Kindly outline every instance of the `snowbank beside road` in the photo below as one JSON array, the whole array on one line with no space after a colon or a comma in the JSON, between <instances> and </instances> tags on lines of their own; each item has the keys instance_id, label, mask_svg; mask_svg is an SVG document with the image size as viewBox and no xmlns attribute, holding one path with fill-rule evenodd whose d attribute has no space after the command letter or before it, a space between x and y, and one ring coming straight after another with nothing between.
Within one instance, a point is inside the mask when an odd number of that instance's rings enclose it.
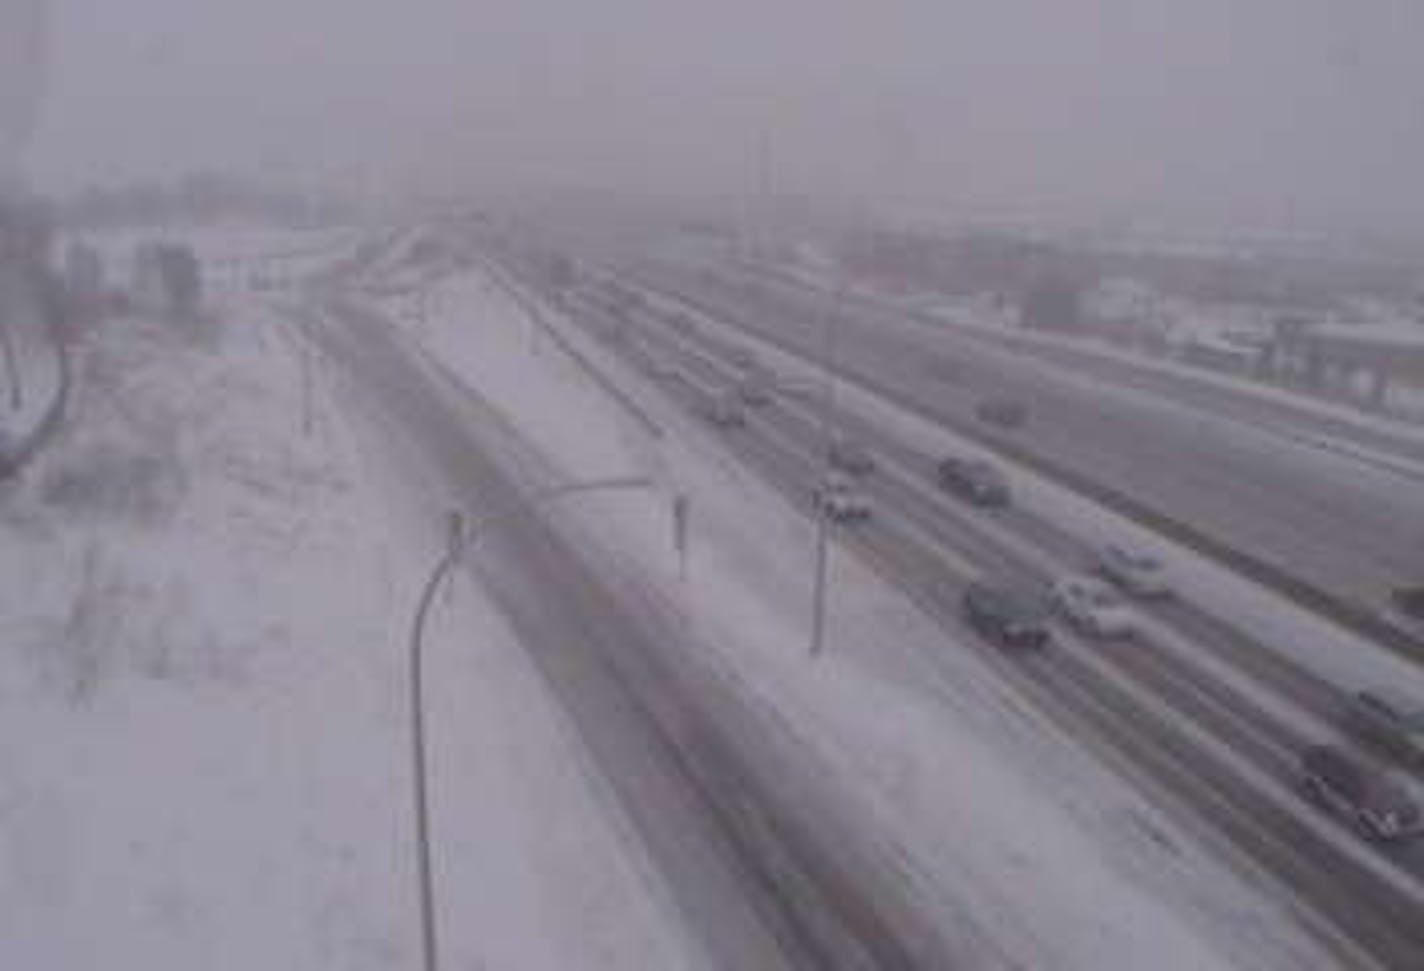
<instances>
[{"instance_id":1,"label":"snowbank beside road","mask_svg":"<svg viewBox=\"0 0 1424 971\"><path fill-rule=\"evenodd\" d=\"M294 434L279 331L256 322L243 345L212 353L176 343L167 331L130 320L115 323L77 357L74 411L63 435L1 502L4 656L0 661L0 737L5 738L0 804L7 808L0 848L0 956L6 965L40 967L209 965L237 969L270 962L346 968L405 947L400 887L387 875L403 864L398 821L385 794L399 782L400 751L372 655L393 636L381 611L392 595L358 523L368 500L354 490L354 468L339 439L310 446ZM351 614L348 601L373 606Z\"/></svg>"}]
</instances>

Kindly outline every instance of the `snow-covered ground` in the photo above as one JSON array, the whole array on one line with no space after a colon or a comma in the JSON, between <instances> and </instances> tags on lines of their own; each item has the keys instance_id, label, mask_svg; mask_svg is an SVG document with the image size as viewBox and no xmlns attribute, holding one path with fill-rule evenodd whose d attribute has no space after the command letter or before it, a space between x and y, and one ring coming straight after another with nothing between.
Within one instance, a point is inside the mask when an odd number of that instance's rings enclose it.
<instances>
[{"instance_id":1,"label":"snow-covered ground","mask_svg":"<svg viewBox=\"0 0 1424 971\"><path fill-rule=\"evenodd\" d=\"M388 476L388 447L318 373L315 423L303 432L299 355L286 322L250 304L232 310L220 345L195 347L157 324L135 319L109 321L77 352L75 406L61 436L0 499L0 965L7 968L404 969L418 966L405 653L412 606L442 540L421 494ZM450 968L687 967L687 950L638 852L604 798L578 743L504 624L474 585L461 577L436 606L429 630L433 821L443 950Z\"/></svg>"},{"instance_id":2,"label":"snow-covered ground","mask_svg":"<svg viewBox=\"0 0 1424 971\"><path fill-rule=\"evenodd\" d=\"M437 359L508 414L575 480L642 473L658 477L664 491L650 497L586 497L560 513L564 526L689 617L702 660L712 657L761 704L785 720L875 829L898 848L915 887L944 920L1007 965L1034 968L1285 968L1333 966L1288 914L1276 891L1255 886L1212 857L1197 840L1072 744L1009 691L995 673L853 558L835 556L830 641L822 659L807 660L811 526L779 496L729 459L709 432L546 307L546 318L668 430L657 439L534 326L497 276L487 272L450 278L427 295L425 320L408 319L409 334ZM690 495L692 512L690 583L681 584L669 540L667 498L677 491Z\"/></svg>"}]
</instances>

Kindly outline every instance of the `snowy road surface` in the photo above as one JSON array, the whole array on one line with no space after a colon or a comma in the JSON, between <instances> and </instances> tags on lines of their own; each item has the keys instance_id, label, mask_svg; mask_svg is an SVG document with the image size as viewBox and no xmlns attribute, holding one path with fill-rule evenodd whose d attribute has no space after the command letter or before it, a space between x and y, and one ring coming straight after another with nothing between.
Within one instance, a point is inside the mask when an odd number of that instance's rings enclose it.
<instances>
[{"instance_id":1,"label":"snowy road surface","mask_svg":"<svg viewBox=\"0 0 1424 971\"><path fill-rule=\"evenodd\" d=\"M527 500L486 457L459 417L431 390L429 374L415 366L381 323L347 306L324 339L330 351L371 393L380 395L387 413L427 446L431 459L460 487L460 497L484 517L506 525L482 544L480 576L538 662L552 688L567 706L683 910L718 967L918 968L952 966L952 949L909 901L891 860L865 844L831 798L827 799L789 739L708 674L670 665L663 641L681 636L675 615L648 607L636 614L531 514Z\"/></svg>"},{"instance_id":2,"label":"snowy road surface","mask_svg":"<svg viewBox=\"0 0 1424 971\"><path fill-rule=\"evenodd\" d=\"M1030 686L1050 708L1078 696L1077 722L1088 722L1188 803L1348 927L1395 960L1412 961L1421 951L1408 930L1420 899L1418 886L1397 896L1390 878L1377 879L1372 852L1310 824L1312 812L1291 791L1296 753L1333 722L1344 698L1291 665L1279 663L1228 625L1186 603L1171 603L1156 611L1166 623L1148 628L1135 643L1101 644L1076 657L1054 653L1030 665ZM909 452L843 409L837 421L880 450L883 472L866 485L875 499L875 522L844 541L892 569L901 585L935 599L936 549L916 550L926 537L982 564L990 574L1039 584L1085 560L1089 552L1015 510L993 517L1010 522L987 526L925 486L932 479L933 457ZM757 410L747 431L727 436L728 445L782 486L790 497L804 502L806 482L814 481L820 460L812 447L821 434L817 409L788 394L778 405ZM642 368L687 383L692 402L737 381L738 368L718 359L731 346L704 328L678 333L655 315L627 317L616 345L635 357L650 356ZM1257 771L1222 757L1228 749L1244 754L1278 780L1272 799L1259 797ZM1396 862L1419 875L1421 859L1408 851L1394 854ZM1013 532L1028 532L1040 546L1013 539ZM1272 697L1277 691L1289 700L1284 707ZM1172 725L1186 721L1189 727L1180 733ZM627 320L646 322L629 331Z\"/></svg>"},{"instance_id":3,"label":"snowy road surface","mask_svg":"<svg viewBox=\"0 0 1424 971\"><path fill-rule=\"evenodd\" d=\"M962 944L965 926L994 929L988 939L1017 966L1099 968L1178 932L1158 922L1152 898L1172 885L1161 902L1254 967L1324 965L1321 955L1288 957L1291 924L1335 898L1334 919L1349 924L1350 897L1359 891L1357 933L1377 953L1407 954L1410 947L1388 924L1371 923L1372 879L1392 879L1353 840L1307 810L1256 765L1262 760L1279 771L1295 738L1290 717L1281 731L1232 678L1219 685L1176 655L1170 639L1143 644L1141 664L1114 648L1109 672L1080 646L1040 670L996 655L961 628L951 599L922 595L913 573L958 584L981 565L1018 569L1015 545L990 532L965 545L959 518L907 481L893 488L907 521L889 516L861 541L845 536L854 560L838 558L832 656L809 668L800 660L802 555L775 542L805 532L806 414L774 404L745 434L718 436L684 411L716 376L678 359L652 364L638 354L657 351L638 328L621 327L622 338L602 346L536 299L509 300L476 273L435 285L414 304L429 311L406 316L406 341L421 348L437 382L490 394L577 476L608 475L649 445L646 441L619 459L613 441L647 436L602 390L609 379L653 413L666 432L650 458L696 494L701 552L691 591L631 577L619 585L644 614L648 602L678 603L727 639L693 648L697 657L731 664L744 688L754 685L822 759L862 766L839 782L879 804L877 829L887 823L913 882ZM1137 751L1129 776L1145 771L1192 814L1261 843L1279 869L1273 878L1247 866L1252 892L1227 891L1234 878L1169 872L1223 866L1207 848L1220 844L1173 810L1169 821L1134 792L1127 810L1120 779L1073 810L1102 841L1100 850L1157 889L1129 900L1097 871L1104 857L1065 865L1064 846L1075 844L1049 810L1063 794L1016 792L1001 779L976 792L992 776L958 711L966 705L993 721L1041 709L1056 725L1028 751L993 756L1041 775L1044 743L1062 750L1047 763L1064 769L1112 735ZM1342 882L1293 842L1303 835L1333 852L1354 876ZM618 515L594 531L620 548L647 528ZM1223 736L1241 744L1243 757L1225 756L1199 720L1220 713ZM763 474L780 495L775 515L745 479ZM663 518L650 545L634 554L669 562ZM1188 968L1217 963L1189 947L1174 949ZM927 715L921 738L886 730L914 720ZM900 596L888 596L886 581L906 590L935 623ZM1016 878L1013 859L1032 860L1033 879ZM732 574L708 573L708 556L731 566ZM1035 913L1032 929L1015 923L1012 913ZM1088 898L1068 889L1086 881L1098 888ZM673 637L661 645L685 653L690 646ZM1112 818L1136 820L1125 831L1107 825ZM1285 890L1276 880L1299 881L1300 893ZM590 364L608 371L596 380L585 372ZM627 368L609 355L629 351ZM714 353L697 355L714 372ZM698 879L695 867L672 879ZM1357 950L1345 966L1366 964ZM917 687L904 696L890 684ZM747 731L754 752L761 733Z\"/></svg>"},{"instance_id":4,"label":"snowy road surface","mask_svg":"<svg viewBox=\"0 0 1424 971\"><path fill-rule=\"evenodd\" d=\"M1330 966L1332 953L1360 954L1204 848L1204 844L1004 690L993 658L955 646L964 634L941 627L859 560L837 558L838 595L826 658L807 665L804 652L805 519L702 426L552 309L515 292L499 271L463 270L447 280L431 277L423 293L383 299L400 324L345 307L324 328L336 359L367 360L359 372L343 365L354 398L388 414L385 437L409 447L392 468L432 466L424 477L453 483L453 496L482 520L522 520L527 503L503 488L470 490L481 468L535 496L552 484L642 471L693 497L691 583L682 583L669 547L667 508L634 496L582 499L551 518L557 553L542 559L544 526L491 541L477 569L564 709L666 893L713 964L759 960L855 966L953 966L1076 969L1134 966L1172 941L1170 963L1182 968ZM665 434L656 437L626 406L652 413ZM384 292L379 272L361 292Z\"/></svg>"}]
</instances>

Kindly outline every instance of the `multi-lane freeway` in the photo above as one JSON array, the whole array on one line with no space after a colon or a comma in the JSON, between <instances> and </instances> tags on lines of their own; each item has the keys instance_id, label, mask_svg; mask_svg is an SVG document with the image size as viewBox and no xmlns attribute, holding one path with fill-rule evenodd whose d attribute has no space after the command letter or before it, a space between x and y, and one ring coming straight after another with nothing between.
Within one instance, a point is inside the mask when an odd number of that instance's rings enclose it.
<instances>
[{"instance_id":1,"label":"multi-lane freeway","mask_svg":"<svg viewBox=\"0 0 1424 971\"><path fill-rule=\"evenodd\" d=\"M1028 507L977 509L937 486L933 450L882 412L822 395L825 359L861 399L890 398L956 436L1094 483L1127 476L1135 499L1198 526L1193 504L1247 518L1268 482L1305 492L1280 504L1330 505L1337 486L1359 502L1370 492L1348 460L1322 475L1290 439L1307 416L1284 408L1256 417L1245 402L1191 402L1188 386L1168 394L1122 374L1127 391L1105 392L1091 381L1113 376L1050 348L1016 348L983 336L945 334L866 303L842 317L829 343L823 295L779 281L747 280L737 273L644 266L612 274L639 299L608 301L607 278L559 297L569 316L664 390L668 403L699 417L743 383L751 351L774 369L768 401L746 405L746 423L713 430L728 450L813 518L831 428L870 445L878 465L864 483L873 511L868 521L832 526L834 541L914 599L947 632L941 650L973 651L1022 699L1135 783L1213 850L1276 896L1349 966L1424 967L1424 845L1371 845L1300 796L1298 756L1312 741L1341 740L1339 715L1351 690L1256 642L1246 628L1185 598L1138 606L1137 632L1126 640L1098 640L1056 621L1052 648L1033 656L1012 655L982 640L963 621L960 595L983 576L1034 589L1084 566L1094 553L1070 527ZM483 543L480 574L572 718L679 908L717 967L941 968L965 958L963 940L927 913L894 857L772 714L679 641L691 633L660 603L562 535L531 508L528 483L492 454L479 399L372 314L332 298L312 331L362 395L473 509L509 525ZM1346 511L1303 538L1232 529L1230 542L1325 558L1321 545L1350 522ZM972 409L988 393L1028 401L1030 421L1015 432L984 427ZM1411 567L1355 543L1339 554L1372 562L1370 583L1391 582ZM502 272L532 288L536 277L516 254L505 253ZM1183 463L1203 466L1174 491L1151 495L1144 483L1189 474ZM1382 493L1396 513L1416 502ZM980 951L974 966L995 967L995 955ZM1150 456L1162 467L1129 477ZM1275 436L1274 452L1249 436Z\"/></svg>"},{"instance_id":2,"label":"multi-lane freeway","mask_svg":"<svg viewBox=\"0 0 1424 971\"><path fill-rule=\"evenodd\" d=\"M1340 424L1310 425L1308 416L1278 404L1250 413L1241 399L1219 394L1204 408L1199 388L1188 394L1181 383L1101 363L1065 362L1066 351L1051 351L962 329L927 326L901 312L860 300L837 303L824 292L768 277L720 268L661 263L639 267L638 278L810 359L824 354L826 322L835 314L837 367L845 374L940 422L982 438L991 433L972 417L975 404L987 396L1006 396L1026 403L1031 420L997 446L1085 487L1127 514L1138 514L1154 527L1166 522L1201 545L1277 581L1301 602L1325 609L1396 646L1424 654L1417 638L1379 624L1391 590L1424 577L1424 492L1419 476L1417 443L1379 432L1348 433L1368 454L1334 447L1348 439Z\"/></svg>"},{"instance_id":3,"label":"multi-lane freeway","mask_svg":"<svg viewBox=\"0 0 1424 971\"><path fill-rule=\"evenodd\" d=\"M881 468L866 482L875 509L870 523L838 529L838 540L915 598L955 634L955 643L973 645L1027 698L1208 831L1226 853L1249 860L1306 914L1387 967L1411 967L1424 960L1424 855L1416 845L1381 849L1366 845L1301 799L1295 785L1297 759L1305 744L1334 735L1347 691L1263 648L1230 622L1185 601L1143 608L1139 635L1125 642L1092 642L1062 628L1054 649L1031 659L1005 657L962 627L957 595L972 578L985 574L1039 587L1060 572L1081 568L1091 552L1060 526L1019 509L988 512L972 509L934 487L935 459L848 408L833 415L837 427L873 444ZM575 306L575 315L695 412L740 382L747 335L758 335L810 362L825 351L823 319L803 308L771 323L753 318L744 289L725 280L696 275L648 281L641 300L617 311L594 299ZM825 403L799 387L748 413L747 425L723 432L727 446L812 515L809 495L825 468ZM984 390L979 361L1006 356L1010 376L1026 366L994 347L927 355L919 333L891 331L884 351L879 330L845 326L837 369L852 378L863 368L878 386L887 373L905 377L900 387L933 389L934 407L963 408ZM1116 425L1106 424L1090 434L1090 412L1080 411L1063 426L1035 380L994 377L992 386L1036 401L1030 424L1080 429L1093 450L1106 450ZM1076 386L1067 380L1049 392L1075 401Z\"/></svg>"}]
</instances>

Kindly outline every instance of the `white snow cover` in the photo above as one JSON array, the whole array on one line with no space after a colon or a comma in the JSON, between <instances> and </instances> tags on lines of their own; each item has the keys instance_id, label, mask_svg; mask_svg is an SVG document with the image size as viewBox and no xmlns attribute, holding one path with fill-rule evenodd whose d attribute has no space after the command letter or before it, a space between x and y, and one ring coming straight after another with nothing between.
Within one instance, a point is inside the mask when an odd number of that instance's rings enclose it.
<instances>
[{"instance_id":1,"label":"white snow cover","mask_svg":"<svg viewBox=\"0 0 1424 971\"><path fill-rule=\"evenodd\" d=\"M726 455L711 434L546 307L547 318L656 417L669 433L656 442L547 338L541 338L493 274L451 278L429 294L430 315L407 331L435 357L503 409L576 480L646 471L693 500L691 583L680 586L669 540L667 497L587 497L565 508L561 521L686 612L701 643L762 704L774 710L834 773L848 798L865 808L868 824L899 848L917 890L947 925L992 941L990 966L1066 969L1330 967L1331 961L1290 917L1276 895L1251 885L1213 857L1202 844L1026 707L993 670L852 558L840 553L833 559L831 639L825 656L812 664L806 657L812 534L805 518Z\"/></svg>"},{"instance_id":2,"label":"white snow cover","mask_svg":"<svg viewBox=\"0 0 1424 971\"><path fill-rule=\"evenodd\" d=\"M75 408L63 435L0 502L0 968L406 969L418 966L404 648L414 599L440 547L436 497L386 476L390 456L322 376L312 433L302 432L298 356L284 322L250 305L228 321L221 346L195 346L144 320L109 321L78 354ZM655 882L587 767L580 746L511 635L474 586L462 576L436 604L429 631L433 819L443 952L449 968L607 969L688 967L688 953Z\"/></svg>"}]
</instances>

